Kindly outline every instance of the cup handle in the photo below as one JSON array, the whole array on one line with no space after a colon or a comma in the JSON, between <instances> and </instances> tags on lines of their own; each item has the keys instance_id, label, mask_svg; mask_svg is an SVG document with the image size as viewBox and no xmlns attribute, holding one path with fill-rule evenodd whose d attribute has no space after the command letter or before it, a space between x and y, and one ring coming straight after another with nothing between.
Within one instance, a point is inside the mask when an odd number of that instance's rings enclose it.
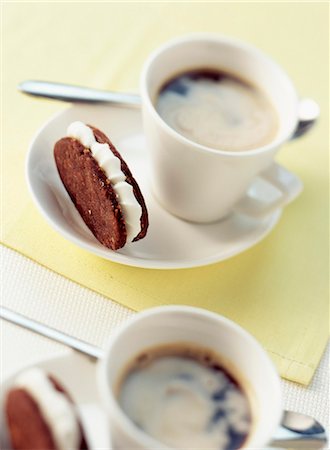
<instances>
[{"instance_id":1,"label":"cup handle","mask_svg":"<svg viewBox=\"0 0 330 450\"><path fill-rule=\"evenodd\" d=\"M258 175L242 199L234 206L234 211L257 219L261 219L271 214L276 210L283 207L294 200L301 192L303 188L303 184L298 177L281 166L274 162L271 166Z\"/></svg>"}]
</instances>

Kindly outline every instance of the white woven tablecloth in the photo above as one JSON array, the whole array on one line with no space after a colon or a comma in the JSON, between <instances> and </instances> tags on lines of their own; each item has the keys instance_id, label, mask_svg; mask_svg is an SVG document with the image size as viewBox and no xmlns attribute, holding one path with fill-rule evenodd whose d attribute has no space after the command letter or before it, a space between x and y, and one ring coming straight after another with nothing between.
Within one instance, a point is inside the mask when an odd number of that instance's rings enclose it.
<instances>
[{"instance_id":1,"label":"white woven tablecloth","mask_svg":"<svg viewBox=\"0 0 330 450\"><path fill-rule=\"evenodd\" d=\"M101 346L116 326L134 313L126 308L51 271L7 248L1 247L2 274L1 287L1 301L2 305L91 343ZM1 367L0 380L4 379L11 373L31 362L67 351L63 346L19 328L14 325L1 321ZM312 382L308 389L287 381L282 380L285 408L305 413L313 416L329 429L329 345Z\"/></svg>"}]
</instances>

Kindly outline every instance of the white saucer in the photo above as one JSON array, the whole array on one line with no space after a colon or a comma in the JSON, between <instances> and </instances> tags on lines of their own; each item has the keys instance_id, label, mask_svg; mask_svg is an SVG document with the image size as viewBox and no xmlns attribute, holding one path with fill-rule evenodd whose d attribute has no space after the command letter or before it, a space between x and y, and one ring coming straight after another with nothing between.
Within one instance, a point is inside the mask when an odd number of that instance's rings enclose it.
<instances>
[{"instance_id":1,"label":"white saucer","mask_svg":"<svg viewBox=\"0 0 330 450\"><path fill-rule=\"evenodd\" d=\"M52 118L39 130L29 149L26 170L29 187L33 197L40 211L49 223L66 238L83 248L106 259L123 264L145 268L164 269L186 268L205 265L227 259L251 247L261 240L271 231L281 216L281 209L266 218L258 220L234 213L220 222L205 225L190 223L176 218L163 209L152 196L149 183L149 170L148 157L142 129L142 120L140 110L132 107L75 105ZM125 159L139 184L148 208L150 225L146 238L135 243L128 244L122 249L116 252L102 246L94 237L82 220L70 199L59 177L53 155L53 148L56 141L65 136L68 125L77 119L97 127L107 134Z\"/></svg>"},{"instance_id":2,"label":"white saucer","mask_svg":"<svg viewBox=\"0 0 330 450\"><path fill-rule=\"evenodd\" d=\"M8 437L6 419L4 415L4 408L6 395L18 373L31 367L39 367L48 373L54 375L72 397L77 407L84 428L87 441L91 448L98 449L102 448L110 450L110 433L106 418L105 412L103 411L97 388L96 364L87 357L71 351L65 354L41 361L35 364L28 366L7 378L0 386L0 448L10 450L11 448Z\"/></svg>"}]
</instances>

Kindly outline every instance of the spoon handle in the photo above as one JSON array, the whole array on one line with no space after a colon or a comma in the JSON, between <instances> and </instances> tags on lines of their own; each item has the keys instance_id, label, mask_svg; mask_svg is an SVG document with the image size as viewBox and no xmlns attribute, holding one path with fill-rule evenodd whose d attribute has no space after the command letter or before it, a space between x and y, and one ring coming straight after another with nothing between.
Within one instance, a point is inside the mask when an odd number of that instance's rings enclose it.
<instances>
[{"instance_id":1,"label":"spoon handle","mask_svg":"<svg viewBox=\"0 0 330 450\"><path fill-rule=\"evenodd\" d=\"M60 331L25 316L7 308L0 306L0 318L26 329L65 345L77 351L94 359L100 359L103 355L103 350L100 348Z\"/></svg>"},{"instance_id":2,"label":"spoon handle","mask_svg":"<svg viewBox=\"0 0 330 450\"><path fill-rule=\"evenodd\" d=\"M83 87L59 83L33 80L28 80L18 84L18 89L22 92L33 96L42 97L72 102L97 103L111 103L125 105L139 106L141 102L140 96L136 94L132 94L99 90Z\"/></svg>"}]
</instances>

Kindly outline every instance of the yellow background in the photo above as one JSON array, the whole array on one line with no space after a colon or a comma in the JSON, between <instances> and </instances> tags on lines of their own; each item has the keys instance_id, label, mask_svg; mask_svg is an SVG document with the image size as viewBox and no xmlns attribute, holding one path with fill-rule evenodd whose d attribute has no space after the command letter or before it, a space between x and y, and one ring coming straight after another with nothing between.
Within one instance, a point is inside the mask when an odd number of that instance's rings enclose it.
<instances>
[{"instance_id":1,"label":"yellow background","mask_svg":"<svg viewBox=\"0 0 330 450\"><path fill-rule=\"evenodd\" d=\"M310 381L323 351L329 331L328 312L328 111L328 3L208 3L204 2L114 3L70 2L2 3L2 109L1 113L2 139L2 239L4 243L56 271L133 309L138 310L158 304L181 303L209 308L235 320L255 335L268 351L283 377L306 384ZM284 67L294 81L300 94L314 98L321 105L322 115L317 128L303 139L287 144L277 159L301 178L305 186L304 192L293 204L286 208L279 224L265 240L252 249L227 261L202 268L174 271L146 270L122 266L103 260L76 247L53 231L39 215L28 194L24 176L24 162L29 142L36 131L52 114L66 107L63 103L28 98L17 92L16 85L24 79L49 80L124 91L137 90L141 67L148 54L160 44L173 37L195 31L208 31L231 35L248 41L268 53Z\"/></svg>"}]
</instances>

